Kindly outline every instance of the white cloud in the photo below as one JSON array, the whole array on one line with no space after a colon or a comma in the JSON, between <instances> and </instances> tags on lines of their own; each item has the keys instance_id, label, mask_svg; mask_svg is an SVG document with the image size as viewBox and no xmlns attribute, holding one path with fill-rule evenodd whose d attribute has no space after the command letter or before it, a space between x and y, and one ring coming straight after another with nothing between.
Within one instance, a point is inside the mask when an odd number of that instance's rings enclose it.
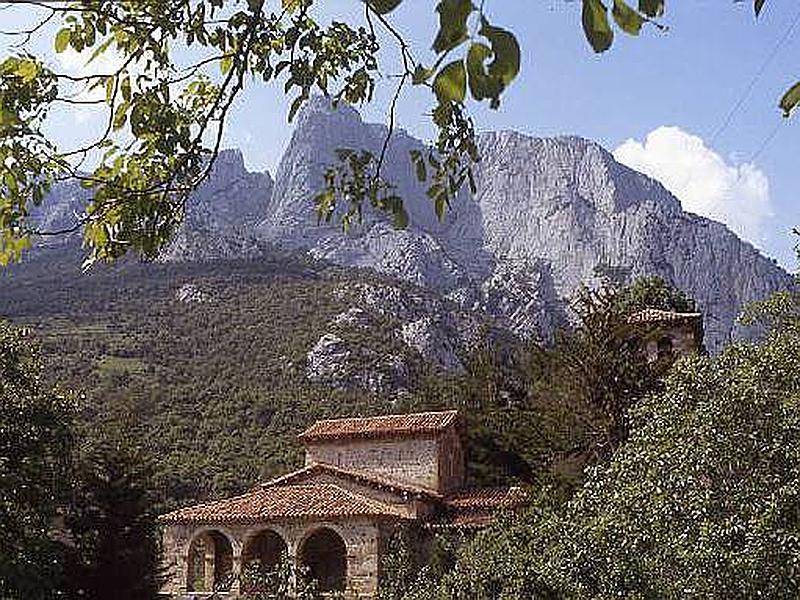
<instances>
[{"instance_id":1,"label":"white cloud","mask_svg":"<svg viewBox=\"0 0 800 600\"><path fill-rule=\"evenodd\" d=\"M741 237L760 247L764 246L766 240L764 230L765 220L772 216L768 177L752 163L738 163L728 162L706 145L701 138L686 132L677 127L666 127L662 126L650 132L642 143L633 139L627 140L612 153L618 161L658 180L680 200L685 210L719 221L727 225Z\"/></svg>"}]
</instances>

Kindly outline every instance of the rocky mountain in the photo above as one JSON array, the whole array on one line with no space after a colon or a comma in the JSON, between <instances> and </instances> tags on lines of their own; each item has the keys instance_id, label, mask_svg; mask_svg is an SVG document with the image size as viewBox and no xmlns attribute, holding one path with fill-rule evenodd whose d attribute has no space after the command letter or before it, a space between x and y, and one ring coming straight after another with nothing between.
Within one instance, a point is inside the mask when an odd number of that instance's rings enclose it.
<instances>
[{"instance_id":1,"label":"rocky mountain","mask_svg":"<svg viewBox=\"0 0 800 600\"><path fill-rule=\"evenodd\" d=\"M565 319L568 301L580 284L595 282L598 268L613 267L627 270L631 276L660 275L696 299L705 316L707 343L712 352L742 332L734 320L743 305L793 284L788 274L721 224L683 211L679 201L656 181L616 162L612 155L594 142L575 137L539 139L512 132L483 133L479 140L482 160L476 167L477 195L462 194L444 221L439 223L407 157L409 150L423 145L400 130L388 147L385 176L396 185L410 215L410 227L396 231L381 214L367 213L364 224L345 235L337 226L316 225L311 199L321 187L325 167L333 162L336 148L365 148L377 153L387 131L382 126L363 123L355 109L332 109L319 98L308 105L299 118L297 129L279 166L269 209L257 232L263 240L342 265L368 267L436 290L465 308L489 313L517 334L546 336Z\"/></svg>"},{"instance_id":2,"label":"rocky mountain","mask_svg":"<svg viewBox=\"0 0 800 600\"><path fill-rule=\"evenodd\" d=\"M163 252L162 260L183 262L227 258L247 258L261 255L264 251L264 243L255 233L256 227L267 213L273 189L273 181L268 173L252 173L245 169L243 157L239 150L223 150L219 154L208 178L196 192L187 206L185 219L170 246Z\"/></svg>"},{"instance_id":3,"label":"rocky mountain","mask_svg":"<svg viewBox=\"0 0 800 600\"><path fill-rule=\"evenodd\" d=\"M324 170L335 161L336 148L369 149L377 154L386 135L384 126L364 123L352 107L331 108L325 99L311 99L299 115L296 129L273 180L267 173L248 173L238 150L222 152L211 176L191 201L185 223L162 259L177 262L257 257L270 247L347 267L365 267L432 291L464 311L487 315L520 337L547 337L568 318L569 300L579 285L596 283L598 269L611 268L629 273L630 278L658 274L696 299L705 316L706 344L714 352L735 336L748 335L734 323L742 305L793 285L789 275L721 224L683 211L678 200L656 181L616 162L611 154L597 144L579 137L535 138L512 132L484 133L478 138L482 161L475 167L477 194L462 193L442 223L438 221L423 186L417 180L408 157L409 150L423 148L422 143L400 130L394 134L387 149L384 176L395 184L410 216L410 227L397 231L384 215L367 209L363 223L345 234L337 224L317 224L312 197L322 188ZM52 203L51 218L71 212L75 195L61 192L60 201ZM319 348L335 348L333 337Z\"/></svg>"},{"instance_id":4,"label":"rocky mountain","mask_svg":"<svg viewBox=\"0 0 800 600\"><path fill-rule=\"evenodd\" d=\"M223 258L245 258L260 255L264 252L264 242L254 234L257 224L263 219L272 195L273 181L268 173L252 173L245 169L243 156L239 150L229 149L220 152L208 178L192 196L192 201L188 203L183 223L169 247L162 254L162 260L177 262L216 260ZM73 180L55 184L42 205L34 208L31 215L39 230L51 232L72 229L84 217L90 193ZM39 250L74 244L81 234L78 230L67 235L47 236L37 240L36 246Z\"/></svg>"}]
</instances>

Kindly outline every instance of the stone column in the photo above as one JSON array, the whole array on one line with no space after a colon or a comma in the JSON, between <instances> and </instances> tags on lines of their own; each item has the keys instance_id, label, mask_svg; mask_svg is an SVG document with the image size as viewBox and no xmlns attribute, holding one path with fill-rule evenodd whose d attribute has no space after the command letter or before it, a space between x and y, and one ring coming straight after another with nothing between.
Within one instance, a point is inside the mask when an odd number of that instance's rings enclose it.
<instances>
[{"instance_id":1,"label":"stone column","mask_svg":"<svg viewBox=\"0 0 800 600\"><path fill-rule=\"evenodd\" d=\"M207 540L205 544L204 567L204 591L214 591L215 563L215 546L212 540L210 544Z\"/></svg>"},{"instance_id":2,"label":"stone column","mask_svg":"<svg viewBox=\"0 0 800 600\"><path fill-rule=\"evenodd\" d=\"M188 577L188 569L189 559L188 554L181 553L176 558L176 565L177 573L174 574L174 581L178 592L183 593L187 593L189 584Z\"/></svg>"},{"instance_id":3,"label":"stone column","mask_svg":"<svg viewBox=\"0 0 800 600\"><path fill-rule=\"evenodd\" d=\"M239 594L241 588L242 562L242 554L241 549L237 546L233 548L232 567L232 571L233 579L230 592L234 594Z\"/></svg>"}]
</instances>

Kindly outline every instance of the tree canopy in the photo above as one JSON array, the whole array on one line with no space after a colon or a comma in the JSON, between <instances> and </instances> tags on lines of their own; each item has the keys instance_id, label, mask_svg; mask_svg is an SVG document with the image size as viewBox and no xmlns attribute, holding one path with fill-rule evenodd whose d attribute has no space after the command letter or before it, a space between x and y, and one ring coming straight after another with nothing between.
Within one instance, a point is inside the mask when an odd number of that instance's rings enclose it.
<instances>
[{"instance_id":1,"label":"tree canopy","mask_svg":"<svg viewBox=\"0 0 800 600\"><path fill-rule=\"evenodd\" d=\"M123 443L110 444L99 442L102 436L96 434L94 447L80 449L76 440L77 400L48 386L36 346L27 332L0 321L0 597L10 600L42 600L52 598L106 598L112 588L118 598L155 599L160 584L159 547L149 479L142 458Z\"/></svg>"},{"instance_id":2,"label":"tree canopy","mask_svg":"<svg viewBox=\"0 0 800 600\"><path fill-rule=\"evenodd\" d=\"M25 331L13 328L0 320L0 597L13 599L35 599L44 597L58 585L60 548L51 535L56 520L68 499L71 474L71 462L73 405L67 396L47 387L42 380L42 368L36 348Z\"/></svg>"},{"instance_id":3,"label":"tree canopy","mask_svg":"<svg viewBox=\"0 0 800 600\"><path fill-rule=\"evenodd\" d=\"M526 514L508 519L483 533L461 551L456 567L437 584L415 585L409 598L718 598L795 598L800 590L800 470L800 441L797 435L800 418L800 341L796 324L772 332L764 344L735 344L717 358L695 356L680 360L667 378L664 390L647 397L630 410L632 425L630 437L608 464L596 467L571 499L539 490Z\"/></svg>"},{"instance_id":4,"label":"tree canopy","mask_svg":"<svg viewBox=\"0 0 800 600\"><path fill-rule=\"evenodd\" d=\"M389 131L382 151L376 156L357 148L341 150L338 164L328 171L325 185L315 199L319 220L337 220L344 228L359 220L366 205L391 214L397 227L404 227L409 219L391 182L381 178L384 155L394 125L396 102L407 85L427 87L431 94L431 118L437 134L429 152L413 152L409 157L440 218L463 185L473 186L471 164L479 159L469 105L486 101L494 109L522 67L520 45L512 32L494 23L483 5L467 0L440 0L430 14L439 26L428 50L414 47L392 18L404 0L359 0L364 17L358 22L320 20L315 0L170 0L83 0L48 2L16 0L14 5L28 5L41 19L30 28L9 33L22 37L17 52L0 63L0 262L17 259L36 236L64 234L40 229L30 215L57 180L78 179L92 196L71 230L82 230L90 261L115 259L131 251L151 258L166 244L182 219L189 194L207 177L216 156L231 107L247 85L282 85L290 101L289 121L314 92L351 104L371 103L376 84L389 82L395 89L387 110ZM583 31L594 52L605 52L614 42L613 24L626 34L637 35L646 25L664 29L665 0L614 1L609 9L601 0L581 0ZM102 134L78 148L59 148L46 134L47 119L64 103L105 107L107 122ZM25 46L33 36L52 32L55 53L72 49L90 63L104 55L116 66L107 73L76 75L56 72ZM787 117L800 101L800 83L787 92L780 104ZM389 45L399 66L379 64L379 48ZM753 0L756 15L764 9L765 0ZM382 67L400 71L383 75Z\"/></svg>"}]
</instances>

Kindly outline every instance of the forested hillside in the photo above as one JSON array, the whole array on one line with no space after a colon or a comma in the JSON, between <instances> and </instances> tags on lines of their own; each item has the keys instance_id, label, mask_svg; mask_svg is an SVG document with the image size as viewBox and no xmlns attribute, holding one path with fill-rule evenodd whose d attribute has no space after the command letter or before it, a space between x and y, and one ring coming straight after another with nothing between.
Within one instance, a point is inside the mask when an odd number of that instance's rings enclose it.
<instances>
[{"instance_id":1,"label":"forested hillside","mask_svg":"<svg viewBox=\"0 0 800 600\"><path fill-rule=\"evenodd\" d=\"M110 268L98 267L78 278L71 253L45 252L1 275L0 315L32 329L41 343L49 377L62 386L82 392L82 420L87 438L121 428L156 460L158 486L167 505L237 491L296 465L301 456L294 436L311 421L324 416L395 411L415 401L417 387L439 369L396 335L398 320L375 312L363 327L343 322L336 326L337 336L348 341L348 364L372 374L370 361L389 355L402 361L405 388L373 391L360 387L337 389L328 382L312 383L306 373L309 351L348 307L349 294L365 284L381 285L378 277L276 254L255 261L239 260L208 263L150 264L129 262ZM330 360L333 369L342 367L333 356Z\"/></svg>"}]
</instances>

